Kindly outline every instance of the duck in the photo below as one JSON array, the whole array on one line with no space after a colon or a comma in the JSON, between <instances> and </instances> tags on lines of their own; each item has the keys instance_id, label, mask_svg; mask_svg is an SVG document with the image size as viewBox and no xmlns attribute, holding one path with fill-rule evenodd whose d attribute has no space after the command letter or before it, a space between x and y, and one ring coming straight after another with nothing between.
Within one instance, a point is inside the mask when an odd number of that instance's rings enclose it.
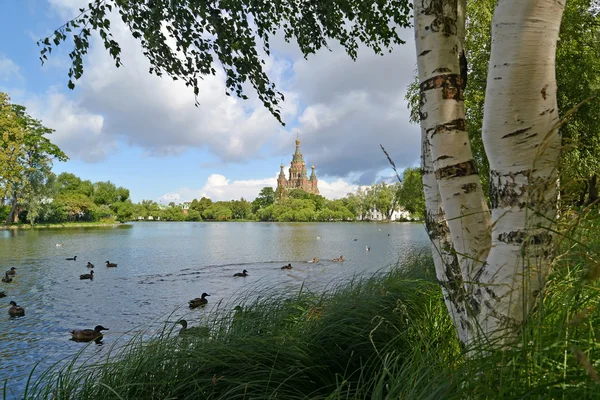
<instances>
[{"instance_id":1,"label":"duck","mask_svg":"<svg viewBox=\"0 0 600 400\"><path fill-rule=\"evenodd\" d=\"M6 297L6 293L4 291L0 291L0 298L2 298Z\"/></svg>"},{"instance_id":2,"label":"duck","mask_svg":"<svg viewBox=\"0 0 600 400\"><path fill-rule=\"evenodd\" d=\"M312 262L314 263L318 263L319 261L319 259L315 257Z\"/></svg>"},{"instance_id":3,"label":"duck","mask_svg":"<svg viewBox=\"0 0 600 400\"><path fill-rule=\"evenodd\" d=\"M17 305L16 301L12 301L8 304L11 306L8 310L8 314L12 317L24 316L25 315L25 311L23 307Z\"/></svg>"},{"instance_id":4,"label":"duck","mask_svg":"<svg viewBox=\"0 0 600 400\"><path fill-rule=\"evenodd\" d=\"M16 275L16 268L14 267L10 267L12 268L8 271L7 272L8 275L14 275L12 276Z\"/></svg>"},{"instance_id":5,"label":"duck","mask_svg":"<svg viewBox=\"0 0 600 400\"><path fill-rule=\"evenodd\" d=\"M189 301L188 302L191 309L206 305L209 301L205 298L210 295L206 293L202 293L201 298L195 298Z\"/></svg>"},{"instance_id":6,"label":"duck","mask_svg":"<svg viewBox=\"0 0 600 400\"><path fill-rule=\"evenodd\" d=\"M242 273L236 273L232 276L237 277L244 277L248 276L248 271L244 269Z\"/></svg>"},{"instance_id":7,"label":"duck","mask_svg":"<svg viewBox=\"0 0 600 400\"><path fill-rule=\"evenodd\" d=\"M63 244L57 243L56 242L56 247L61 247L62 245Z\"/></svg>"},{"instance_id":8,"label":"duck","mask_svg":"<svg viewBox=\"0 0 600 400\"><path fill-rule=\"evenodd\" d=\"M289 265L285 265L280 268L283 270L291 270L292 268L291 263L287 264Z\"/></svg>"},{"instance_id":9,"label":"duck","mask_svg":"<svg viewBox=\"0 0 600 400\"><path fill-rule=\"evenodd\" d=\"M70 332L72 336L71 340L78 342L89 342L94 340L99 341L104 337L101 331L105 330L109 330L109 328L106 328L101 325L97 325L94 329L72 330Z\"/></svg>"},{"instance_id":10,"label":"duck","mask_svg":"<svg viewBox=\"0 0 600 400\"><path fill-rule=\"evenodd\" d=\"M182 327L178 334L181 336L186 336L190 335L197 336L204 336L208 337L210 333L210 329L207 327L198 326L196 327L188 327L188 322L184 318L176 322L182 326Z\"/></svg>"},{"instance_id":11,"label":"duck","mask_svg":"<svg viewBox=\"0 0 600 400\"><path fill-rule=\"evenodd\" d=\"M94 272L92 269L89 274L84 274L80 275L80 279L83 280L87 279L92 280L93 280L93 276Z\"/></svg>"},{"instance_id":12,"label":"duck","mask_svg":"<svg viewBox=\"0 0 600 400\"><path fill-rule=\"evenodd\" d=\"M2 278L2 282L8 283L12 282L12 278L9 275L8 271L4 274L6 275Z\"/></svg>"},{"instance_id":13,"label":"duck","mask_svg":"<svg viewBox=\"0 0 600 400\"><path fill-rule=\"evenodd\" d=\"M336 262L344 262L344 258L342 254L339 258L335 258L331 261Z\"/></svg>"},{"instance_id":14,"label":"duck","mask_svg":"<svg viewBox=\"0 0 600 400\"><path fill-rule=\"evenodd\" d=\"M355 238L352 240L356 241L359 239Z\"/></svg>"},{"instance_id":15,"label":"duck","mask_svg":"<svg viewBox=\"0 0 600 400\"><path fill-rule=\"evenodd\" d=\"M87 264L87 268L94 268L94 264L93 264L89 262Z\"/></svg>"},{"instance_id":16,"label":"duck","mask_svg":"<svg viewBox=\"0 0 600 400\"><path fill-rule=\"evenodd\" d=\"M117 267L117 263L110 263L107 259L106 263L106 267Z\"/></svg>"},{"instance_id":17,"label":"duck","mask_svg":"<svg viewBox=\"0 0 600 400\"><path fill-rule=\"evenodd\" d=\"M76 261L77 256L72 257L66 258L66 260L69 260Z\"/></svg>"},{"instance_id":18,"label":"duck","mask_svg":"<svg viewBox=\"0 0 600 400\"><path fill-rule=\"evenodd\" d=\"M367 246L366 245L366 250L367 252L371 250L371 247Z\"/></svg>"}]
</instances>

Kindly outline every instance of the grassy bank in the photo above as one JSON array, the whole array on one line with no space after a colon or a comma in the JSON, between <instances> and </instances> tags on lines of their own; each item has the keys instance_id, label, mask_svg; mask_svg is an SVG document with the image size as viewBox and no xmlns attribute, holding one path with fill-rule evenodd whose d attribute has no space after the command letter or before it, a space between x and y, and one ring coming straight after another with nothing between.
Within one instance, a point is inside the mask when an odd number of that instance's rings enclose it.
<instances>
[{"instance_id":1,"label":"grassy bank","mask_svg":"<svg viewBox=\"0 0 600 400\"><path fill-rule=\"evenodd\" d=\"M420 255L389 273L347 282L320 295L303 291L287 295L276 289L263 291L257 300L236 298L201 322L205 330L181 338L171 323L151 340L134 340L102 362L77 369L68 364L50 370L38 381L30 384L26 398L81 399L358 399L509 399L526 398L597 399L600 393L598 327L600 320L598 301L600 269L597 265L598 241L591 240L600 227L599 220L576 221L562 230L569 238L560 243L564 249L538 305L524 325L516 343L501 350L482 349L485 355L466 358L456 338L428 257Z\"/></svg>"}]
</instances>

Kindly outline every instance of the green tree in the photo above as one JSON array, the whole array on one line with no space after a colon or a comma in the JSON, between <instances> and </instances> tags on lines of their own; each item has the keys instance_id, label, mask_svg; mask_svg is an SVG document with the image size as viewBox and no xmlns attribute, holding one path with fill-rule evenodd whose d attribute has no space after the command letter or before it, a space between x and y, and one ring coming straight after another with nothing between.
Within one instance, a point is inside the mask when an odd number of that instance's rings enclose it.
<instances>
[{"instance_id":1,"label":"green tree","mask_svg":"<svg viewBox=\"0 0 600 400\"><path fill-rule=\"evenodd\" d=\"M10 204L10 210L6 219L6 223L12 223L18 213L18 207L28 203L35 207L31 215L34 220L44 196L48 194L47 182L51 176L52 160L66 161L68 157L58 147L49 141L48 136L54 131L42 125L41 121L35 119L27 114L25 107L14 104L10 104L8 95L0 93L0 127L2 131L0 146L0 196Z\"/></svg>"},{"instance_id":2,"label":"green tree","mask_svg":"<svg viewBox=\"0 0 600 400\"><path fill-rule=\"evenodd\" d=\"M94 186L89 180L83 181L78 177L71 173L64 172L59 174L56 180L55 185L55 191L60 194L69 192L74 193L79 193L91 198L94 193Z\"/></svg>"},{"instance_id":3,"label":"green tree","mask_svg":"<svg viewBox=\"0 0 600 400\"><path fill-rule=\"evenodd\" d=\"M93 202L98 205L110 205L118 201L117 189L115 185L109 181L104 182L100 181L94 184ZM127 195L128 198L128 192Z\"/></svg>"},{"instance_id":4,"label":"green tree","mask_svg":"<svg viewBox=\"0 0 600 400\"><path fill-rule=\"evenodd\" d=\"M246 219L252 210L252 204L245 200L246 199L241 198L240 200L232 200L230 203L230 208L232 212L232 219Z\"/></svg>"},{"instance_id":5,"label":"green tree","mask_svg":"<svg viewBox=\"0 0 600 400\"><path fill-rule=\"evenodd\" d=\"M271 187L263 187L256 198L252 203L252 212L256 213L260 208L265 208L275 203L275 190Z\"/></svg>"},{"instance_id":6,"label":"green tree","mask_svg":"<svg viewBox=\"0 0 600 400\"><path fill-rule=\"evenodd\" d=\"M398 188L396 195L398 200L398 205L403 208L412 215L420 219L425 219L425 199L423 189L422 179L420 169L416 168L406 168L403 172L402 181Z\"/></svg>"}]
</instances>

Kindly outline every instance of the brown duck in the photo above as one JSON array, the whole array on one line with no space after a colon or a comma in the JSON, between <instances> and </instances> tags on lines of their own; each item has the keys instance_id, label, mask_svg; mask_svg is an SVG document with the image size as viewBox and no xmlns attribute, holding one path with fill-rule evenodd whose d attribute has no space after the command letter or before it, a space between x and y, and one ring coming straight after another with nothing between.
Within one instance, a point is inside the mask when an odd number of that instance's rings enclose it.
<instances>
[{"instance_id":1,"label":"brown duck","mask_svg":"<svg viewBox=\"0 0 600 400\"><path fill-rule=\"evenodd\" d=\"M94 340L98 341L102 339L104 335L100 332L104 330L110 330L102 326L103 325L98 325L93 329L73 330L70 332L72 336L71 340L78 342L89 342Z\"/></svg>"},{"instance_id":2,"label":"brown duck","mask_svg":"<svg viewBox=\"0 0 600 400\"><path fill-rule=\"evenodd\" d=\"M195 298L193 299L188 302L191 309L206 305L208 301L206 298L207 296L211 296L210 295L206 293L202 293L201 298Z\"/></svg>"},{"instance_id":3,"label":"brown duck","mask_svg":"<svg viewBox=\"0 0 600 400\"><path fill-rule=\"evenodd\" d=\"M92 280L93 280L93 276L94 272L92 269L89 274L84 274L80 275L80 279L83 280L87 279Z\"/></svg>"},{"instance_id":4,"label":"brown duck","mask_svg":"<svg viewBox=\"0 0 600 400\"><path fill-rule=\"evenodd\" d=\"M25 311L23 307L17 305L17 303L13 301L12 301L8 304L11 306L8 311L8 314L12 317L24 316L25 315Z\"/></svg>"}]
</instances>

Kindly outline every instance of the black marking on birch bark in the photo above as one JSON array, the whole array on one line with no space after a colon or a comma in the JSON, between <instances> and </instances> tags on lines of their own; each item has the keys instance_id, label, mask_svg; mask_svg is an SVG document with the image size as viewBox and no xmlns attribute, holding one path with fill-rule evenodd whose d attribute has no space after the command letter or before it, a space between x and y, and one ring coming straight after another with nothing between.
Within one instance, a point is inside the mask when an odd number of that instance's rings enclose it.
<instances>
[{"instance_id":1,"label":"black marking on birch bark","mask_svg":"<svg viewBox=\"0 0 600 400\"><path fill-rule=\"evenodd\" d=\"M432 128L426 130L426 134L428 138L432 137L436 134L443 133L448 133L456 131L466 131L466 122L464 118L459 118L448 122L437 125Z\"/></svg>"},{"instance_id":2,"label":"black marking on birch bark","mask_svg":"<svg viewBox=\"0 0 600 400\"><path fill-rule=\"evenodd\" d=\"M542 97L545 101L547 97L547 89L548 85L546 85L542 88L541 93Z\"/></svg>"},{"instance_id":3,"label":"black marking on birch bark","mask_svg":"<svg viewBox=\"0 0 600 400\"><path fill-rule=\"evenodd\" d=\"M458 177L474 175L478 174L477 173L477 168L473 159L468 161L440 168L435 171L436 179L440 180L443 179L450 179Z\"/></svg>"},{"instance_id":4,"label":"black marking on birch bark","mask_svg":"<svg viewBox=\"0 0 600 400\"><path fill-rule=\"evenodd\" d=\"M509 232L504 232L498 235L498 240L504 243L511 244L520 244L537 245L535 246L544 245L548 245L552 243L553 237L548 231L544 231L533 234L527 232L522 230L517 230Z\"/></svg>"},{"instance_id":5,"label":"black marking on birch bark","mask_svg":"<svg viewBox=\"0 0 600 400\"><path fill-rule=\"evenodd\" d=\"M433 73L447 73L451 72L450 68L442 67L434 70Z\"/></svg>"},{"instance_id":6,"label":"black marking on birch bark","mask_svg":"<svg viewBox=\"0 0 600 400\"><path fill-rule=\"evenodd\" d=\"M516 206L521 209L525 207L526 203L523 196L528 187L523 183L520 187L515 181L515 177L518 175L523 175L528 177L530 174L530 170L524 170L502 175L496 170L490 170L490 188L489 190L490 202L492 209L499 208L515 207ZM502 178L510 178L503 182L502 183Z\"/></svg>"},{"instance_id":7,"label":"black marking on birch bark","mask_svg":"<svg viewBox=\"0 0 600 400\"><path fill-rule=\"evenodd\" d=\"M474 192L477 188L477 183L469 183L462 185L461 188L465 194L468 194Z\"/></svg>"},{"instance_id":8,"label":"black marking on birch bark","mask_svg":"<svg viewBox=\"0 0 600 400\"><path fill-rule=\"evenodd\" d=\"M546 110L545 109L542 113L538 114L541 116L546 114L547 113L552 113L554 112L554 108Z\"/></svg>"},{"instance_id":9,"label":"black marking on birch bark","mask_svg":"<svg viewBox=\"0 0 600 400\"><path fill-rule=\"evenodd\" d=\"M530 130L533 127L528 127L526 128L518 129L518 130L511 132L503 136L502 135L502 139L516 136L520 135Z\"/></svg>"},{"instance_id":10,"label":"black marking on birch bark","mask_svg":"<svg viewBox=\"0 0 600 400\"><path fill-rule=\"evenodd\" d=\"M457 20L458 0L422 0L422 9L421 13L425 15L429 15L434 17L434 19L429 27L425 29L431 29L432 32L442 32L446 37L457 34L458 29L457 24ZM452 13L446 13L445 10L450 10Z\"/></svg>"},{"instance_id":11,"label":"black marking on birch bark","mask_svg":"<svg viewBox=\"0 0 600 400\"><path fill-rule=\"evenodd\" d=\"M444 155L443 155L439 157L434 161L439 161L447 159L453 158L452 156Z\"/></svg>"},{"instance_id":12,"label":"black marking on birch bark","mask_svg":"<svg viewBox=\"0 0 600 400\"><path fill-rule=\"evenodd\" d=\"M466 88L468 77L468 64L465 51L463 49L459 58L460 74L462 79L462 83L461 88L463 92Z\"/></svg>"},{"instance_id":13,"label":"black marking on birch bark","mask_svg":"<svg viewBox=\"0 0 600 400\"><path fill-rule=\"evenodd\" d=\"M522 140L515 142L515 144L523 144L527 143L528 140L538 135L536 134L538 133L533 133L523 138Z\"/></svg>"},{"instance_id":14,"label":"black marking on birch bark","mask_svg":"<svg viewBox=\"0 0 600 400\"><path fill-rule=\"evenodd\" d=\"M428 113L422 109L424 109L426 102L427 104L426 94L424 91L420 90L419 103L418 109L419 111L419 115L420 121L423 121L427 119Z\"/></svg>"},{"instance_id":15,"label":"black marking on birch bark","mask_svg":"<svg viewBox=\"0 0 600 400\"><path fill-rule=\"evenodd\" d=\"M494 80L501 80L504 78L500 77L495 77Z\"/></svg>"},{"instance_id":16,"label":"black marking on birch bark","mask_svg":"<svg viewBox=\"0 0 600 400\"><path fill-rule=\"evenodd\" d=\"M430 50L426 50L422 52L418 55L419 57L424 56L432 51Z\"/></svg>"},{"instance_id":17,"label":"black marking on birch bark","mask_svg":"<svg viewBox=\"0 0 600 400\"><path fill-rule=\"evenodd\" d=\"M498 301L499 300L495 292L488 287L485 287L484 289L485 291L491 299Z\"/></svg>"},{"instance_id":18,"label":"black marking on birch bark","mask_svg":"<svg viewBox=\"0 0 600 400\"><path fill-rule=\"evenodd\" d=\"M423 93L431 90L442 89L442 99L449 100L464 101L464 91L462 90L463 80L459 74L444 74L431 77L420 84L420 92Z\"/></svg>"}]
</instances>

